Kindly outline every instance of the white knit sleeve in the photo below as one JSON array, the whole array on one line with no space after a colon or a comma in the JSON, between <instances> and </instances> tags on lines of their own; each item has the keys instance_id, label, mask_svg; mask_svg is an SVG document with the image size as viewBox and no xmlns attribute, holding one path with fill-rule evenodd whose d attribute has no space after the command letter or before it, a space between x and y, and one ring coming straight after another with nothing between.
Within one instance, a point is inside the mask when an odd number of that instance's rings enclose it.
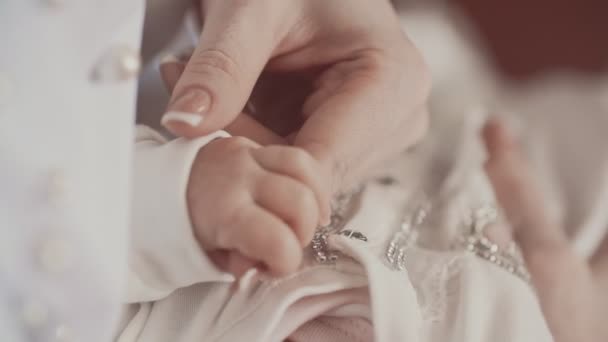
<instances>
[{"instance_id":1,"label":"white knit sleeve","mask_svg":"<svg viewBox=\"0 0 608 342\"><path fill-rule=\"evenodd\" d=\"M186 201L186 191L192 163L200 148L214 139L229 136L226 132L220 131L206 136L191 140L180 138L169 142L156 132L145 126L137 127L134 162L133 191L128 287L126 302L130 303L157 300L168 295L176 289L196 283L234 281L232 275L220 271L207 257L194 238Z\"/></svg>"}]
</instances>

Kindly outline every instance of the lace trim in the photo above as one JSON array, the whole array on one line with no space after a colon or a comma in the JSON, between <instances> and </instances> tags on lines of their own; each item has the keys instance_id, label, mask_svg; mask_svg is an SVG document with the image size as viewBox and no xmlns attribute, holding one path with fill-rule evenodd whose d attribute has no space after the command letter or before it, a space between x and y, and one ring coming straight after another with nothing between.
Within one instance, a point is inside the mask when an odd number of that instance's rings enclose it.
<instances>
[{"instance_id":1,"label":"lace trim","mask_svg":"<svg viewBox=\"0 0 608 342\"><path fill-rule=\"evenodd\" d=\"M408 258L407 267L411 282L416 291L423 320L429 323L435 323L443 321L446 319L448 309L452 300L458 295L459 289L456 280L462 269L462 254L451 252L436 252L425 250L418 248L413 248L412 253L415 257Z\"/></svg>"}]
</instances>

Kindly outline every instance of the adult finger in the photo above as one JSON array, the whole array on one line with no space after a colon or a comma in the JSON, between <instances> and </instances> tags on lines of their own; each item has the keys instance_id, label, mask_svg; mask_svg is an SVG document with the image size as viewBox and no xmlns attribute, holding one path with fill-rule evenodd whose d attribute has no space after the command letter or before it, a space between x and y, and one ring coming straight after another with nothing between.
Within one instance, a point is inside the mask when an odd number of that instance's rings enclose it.
<instances>
[{"instance_id":1,"label":"adult finger","mask_svg":"<svg viewBox=\"0 0 608 342\"><path fill-rule=\"evenodd\" d=\"M588 340L579 337L588 325L588 317L582 314L579 309L587 305L593 289L587 265L579 258L570 247L562 230L550 222L543 207L540 193L536 187L524 159L520 154L513 139L499 121L491 120L484 128L483 135L489 154L486 170L495 191L497 198L514 230L516 239L520 246L539 298L541 307L552 333L566 341Z\"/></svg>"},{"instance_id":2,"label":"adult finger","mask_svg":"<svg viewBox=\"0 0 608 342\"><path fill-rule=\"evenodd\" d=\"M246 137L262 145L283 145L288 144L286 140L265 127L247 114L241 113L236 119L224 128L227 132L234 136L241 136ZM169 56L163 60L160 65L160 72L165 86L170 93L172 93L179 79L183 73L186 67L186 62L181 61L175 57Z\"/></svg>"},{"instance_id":3,"label":"adult finger","mask_svg":"<svg viewBox=\"0 0 608 342\"><path fill-rule=\"evenodd\" d=\"M204 27L199 42L182 75L176 85L167 111L163 117L162 122L169 130L178 135L189 137L199 136L223 128L240 114L257 79L279 41L282 37L279 29L282 18L281 14L286 7L283 1L271 0L263 1L216 0L205 2L203 12Z\"/></svg>"},{"instance_id":4,"label":"adult finger","mask_svg":"<svg viewBox=\"0 0 608 342\"><path fill-rule=\"evenodd\" d=\"M303 110L307 120L297 135L294 144L305 149L321 162L332 176L332 191L337 192L360 181L366 171L385 160L388 154L383 147L385 141L390 140L396 145L408 140L419 128L418 114L425 112L420 110L426 100L425 68L420 60L419 67L406 68L400 65L409 63L418 65L407 57L395 56L393 52L380 52L372 49L359 53L348 60L341 61L325 71L319 80L315 93L306 101ZM404 122L409 123L396 141L391 138L396 127L401 127Z\"/></svg>"},{"instance_id":5,"label":"adult finger","mask_svg":"<svg viewBox=\"0 0 608 342\"><path fill-rule=\"evenodd\" d=\"M529 171L529 167L518 149L514 140L501 122L494 118L485 125L483 132L483 136L489 156L485 166L489 178L494 188L497 199L504 211L508 221L513 227L514 233L524 252L534 252L544 250L557 250L570 247L562 230L556 225L552 223L546 214L542 197Z\"/></svg>"}]
</instances>

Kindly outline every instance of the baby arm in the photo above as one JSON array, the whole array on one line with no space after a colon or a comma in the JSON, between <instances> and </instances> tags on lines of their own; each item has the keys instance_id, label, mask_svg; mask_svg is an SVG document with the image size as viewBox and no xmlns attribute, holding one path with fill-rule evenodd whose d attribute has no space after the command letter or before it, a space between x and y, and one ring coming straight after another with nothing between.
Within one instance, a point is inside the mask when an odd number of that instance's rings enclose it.
<instances>
[{"instance_id":1,"label":"baby arm","mask_svg":"<svg viewBox=\"0 0 608 342\"><path fill-rule=\"evenodd\" d=\"M320 212L328 212L328 204L321 199L325 188L317 170L316 161L302 150L288 146L272 146L262 147L245 138L231 137L222 132L193 140L177 139L169 142L157 133L146 127L138 127L135 157L133 184L130 267L127 302L153 301L165 297L176 289L203 282L229 282L235 279L226 269L232 260L245 259L249 265L259 264L272 274L279 275L295 271L301 260L302 247L308 243L320 219Z\"/></svg>"}]
</instances>

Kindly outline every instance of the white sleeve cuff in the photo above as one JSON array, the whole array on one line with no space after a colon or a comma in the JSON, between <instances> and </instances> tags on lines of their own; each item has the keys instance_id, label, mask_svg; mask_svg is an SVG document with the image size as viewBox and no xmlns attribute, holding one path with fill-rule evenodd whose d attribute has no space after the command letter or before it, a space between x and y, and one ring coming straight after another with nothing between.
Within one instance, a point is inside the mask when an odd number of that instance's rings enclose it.
<instances>
[{"instance_id":1,"label":"white sleeve cuff","mask_svg":"<svg viewBox=\"0 0 608 342\"><path fill-rule=\"evenodd\" d=\"M139 126L137 130L133 185L129 284L127 296L127 302L137 302L155 300L164 297L179 288L202 282L223 282L235 280L232 275L221 271L209 260L198 244L193 234L186 199L186 192L192 164L200 148L216 138L229 137L228 133L221 131L192 140L180 138L169 142L157 133L146 127Z\"/></svg>"}]
</instances>

